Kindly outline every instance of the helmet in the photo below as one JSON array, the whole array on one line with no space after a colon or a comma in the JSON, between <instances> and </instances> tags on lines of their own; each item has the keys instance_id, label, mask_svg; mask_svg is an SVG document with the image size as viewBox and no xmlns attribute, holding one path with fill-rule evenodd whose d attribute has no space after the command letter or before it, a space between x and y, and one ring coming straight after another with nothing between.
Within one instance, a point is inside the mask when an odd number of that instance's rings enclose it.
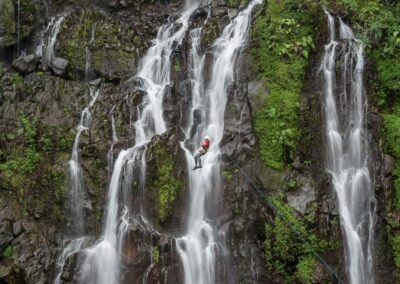
<instances>
[{"instance_id":1,"label":"helmet","mask_svg":"<svg viewBox=\"0 0 400 284\"><path fill-rule=\"evenodd\" d=\"M205 136L204 139L205 140L209 140L209 136Z\"/></svg>"}]
</instances>

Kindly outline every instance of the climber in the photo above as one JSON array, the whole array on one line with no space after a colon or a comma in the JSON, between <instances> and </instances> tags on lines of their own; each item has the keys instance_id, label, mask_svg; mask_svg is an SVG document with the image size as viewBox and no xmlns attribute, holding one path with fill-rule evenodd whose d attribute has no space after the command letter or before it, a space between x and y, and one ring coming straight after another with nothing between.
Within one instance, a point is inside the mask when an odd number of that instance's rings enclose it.
<instances>
[{"instance_id":1,"label":"climber","mask_svg":"<svg viewBox=\"0 0 400 284\"><path fill-rule=\"evenodd\" d=\"M194 156L195 160L195 167L192 169L195 170L199 168L202 168L201 161L201 156L205 155L207 153L209 146L210 143L209 138L210 137L206 136L205 135L204 140L201 145L201 148L198 149L196 155Z\"/></svg>"}]
</instances>

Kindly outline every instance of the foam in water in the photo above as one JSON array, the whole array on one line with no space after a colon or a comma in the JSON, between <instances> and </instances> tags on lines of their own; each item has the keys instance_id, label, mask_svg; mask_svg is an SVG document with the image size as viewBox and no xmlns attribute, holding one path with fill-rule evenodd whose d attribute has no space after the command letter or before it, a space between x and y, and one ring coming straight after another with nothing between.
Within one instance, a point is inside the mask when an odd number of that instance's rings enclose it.
<instances>
[{"instance_id":1,"label":"foam in water","mask_svg":"<svg viewBox=\"0 0 400 284\"><path fill-rule=\"evenodd\" d=\"M375 199L373 189L373 181L370 174L370 160L365 117L366 105L363 82L364 61L363 44L355 38L353 31L340 18L340 38L336 41L335 30L335 19L327 12L330 35L330 41L325 47L325 52L322 62L321 68L323 72L325 101L324 108L327 136L327 170L331 174L338 201L341 223L345 237L346 259L350 283L357 284L374 283L373 264L373 231L375 211ZM342 54L340 69L340 77L336 78L335 74L336 68L336 59L339 54L338 49Z\"/></svg>"},{"instance_id":2,"label":"foam in water","mask_svg":"<svg viewBox=\"0 0 400 284\"><path fill-rule=\"evenodd\" d=\"M89 240L85 237L81 237L70 241L66 241L67 244L63 246L65 247L63 251L59 257L58 258L56 264L56 269L57 271L55 279L52 284L61 284L61 280L62 270L68 258L78 252L84 246L86 241L88 241Z\"/></svg>"},{"instance_id":3,"label":"foam in water","mask_svg":"<svg viewBox=\"0 0 400 284\"><path fill-rule=\"evenodd\" d=\"M110 284L119 282L120 272L120 259L126 234L129 229L130 211L130 192L134 177L139 179L138 183L143 185L146 167L144 154L148 143L155 134L160 134L166 131L166 124L162 115L163 111L163 98L166 88L170 82L170 75L171 63L170 58L173 51L174 44L180 44L187 31L189 18L197 5L189 7L175 23L167 24L159 29L157 37L141 62L137 76L141 83L140 88L147 93L142 104L138 119L134 124L135 128L135 145L131 148L120 152L115 162L111 179L108 190L108 202L103 233L97 244L85 250L86 256L83 266L80 283ZM118 196L122 190L121 201ZM175 24L180 26L177 30ZM135 173L139 172L139 177Z\"/></svg>"},{"instance_id":4,"label":"foam in water","mask_svg":"<svg viewBox=\"0 0 400 284\"><path fill-rule=\"evenodd\" d=\"M261 4L262 0L254 0L225 28L221 36L215 42L213 46L214 57L213 61L211 82L206 89L202 77L204 62L204 57L198 54L200 31L193 30L192 35L191 73L192 79L192 107L189 118L192 123L186 131L186 140L191 140L193 144L198 145L204 135L210 136L210 148L204 157L205 161L201 170L194 171L190 170L194 165L193 154L183 141L181 147L185 150L189 175L190 189L190 208L187 231L186 235L176 240L177 249L183 265L185 277L185 283L216 283L216 264L218 251L222 248L218 240L218 233L214 227L209 221L208 211L212 209L208 204L214 204L210 198L212 195L217 196L220 186L220 151L219 144L222 139L224 130L224 115L227 98L227 90L234 80L234 66L238 53L243 47L247 40L252 10L257 4ZM202 117L201 125L196 125L196 114ZM198 130L192 138L190 134L193 128Z\"/></svg>"}]
</instances>

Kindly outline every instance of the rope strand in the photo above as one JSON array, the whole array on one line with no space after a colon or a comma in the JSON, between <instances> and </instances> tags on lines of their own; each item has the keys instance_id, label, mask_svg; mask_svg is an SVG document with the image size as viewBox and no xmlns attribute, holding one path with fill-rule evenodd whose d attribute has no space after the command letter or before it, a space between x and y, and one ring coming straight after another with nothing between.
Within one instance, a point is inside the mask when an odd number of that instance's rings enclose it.
<instances>
[{"instance_id":1,"label":"rope strand","mask_svg":"<svg viewBox=\"0 0 400 284\"><path fill-rule=\"evenodd\" d=\"M341 278L335 271L323 258L313 247L310 243L300 232L296 230L295 226L285 215L272 201L268 195L257 186L247 174L231 157L226 154L224 154L233 164L240 172L240 173L245 179L249 184L251 184L254 189L266 199L268 204L275 212L278 215L285 221L290 228L304 244L306 244L310 250L314 255L325 267L330 274L336 279L338 284L346 284Z\"/></svg>"}]
</instances>

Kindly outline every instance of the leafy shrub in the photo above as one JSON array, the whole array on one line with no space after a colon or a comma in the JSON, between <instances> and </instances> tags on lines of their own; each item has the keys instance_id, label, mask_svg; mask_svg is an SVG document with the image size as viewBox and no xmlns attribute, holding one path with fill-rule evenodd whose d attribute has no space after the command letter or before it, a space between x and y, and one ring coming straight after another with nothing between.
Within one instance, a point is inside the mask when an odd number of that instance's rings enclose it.
<instances>
[{"instance_id":1,"label":"leafy shrub","mask_svg":"<svg viewBox=\"0 0 400 284\"><path fill-rule=\"evenodd\" d=\"M252 36L255 47L252 50L253 56L257 58L259 74L269 89L269 93L264 105L255 116L255 131L260 143L261 156L267 165L275 169L282 169L286 164L291 162L294 158L299 136L298 121L299 96L302 86L309 53L314 48L312 22L310 13L306 11L307 1L269 1L266 16L258 16Z\"/></svg>"}]
</instances>

